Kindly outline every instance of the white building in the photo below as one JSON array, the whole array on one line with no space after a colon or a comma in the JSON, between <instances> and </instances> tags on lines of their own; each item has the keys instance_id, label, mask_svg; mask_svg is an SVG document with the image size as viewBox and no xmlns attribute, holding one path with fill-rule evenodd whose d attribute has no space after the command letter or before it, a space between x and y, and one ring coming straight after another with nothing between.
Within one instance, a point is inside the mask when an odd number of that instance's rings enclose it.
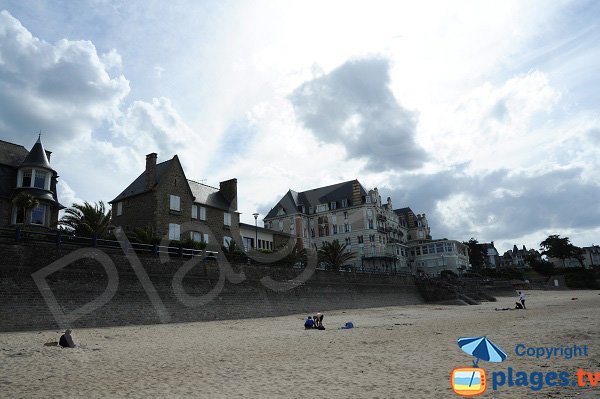
<instances>
[{"instance_id":1,"label":"white building","mask_svg":"<svg viewBox=\"0 0 600 399\"><path fill-rule=\"evenodd\" d=\"M300 192L289 190L271 210L264 219L265 228L290 234L296 237L297 244L305 248L319 248L324 242L336 240L346 245L348 251L355 253L356 257L346 265L348 269L364 271L417 273L418 265L421 271L431 274L439 274L442 265L457 273L459 267L467 265L466 249L459 242L445 240L452 245L445 246L443 251L417 255L416 247L420 247L431 240L430 230L425 214L414 214L410 208L393 209L392 201L389 197L384 204L377 188L367 191L357 180L353 180L333 185ZM437 263L433 264L432 259L437 259Z\"/></svg>"}]
</instances>

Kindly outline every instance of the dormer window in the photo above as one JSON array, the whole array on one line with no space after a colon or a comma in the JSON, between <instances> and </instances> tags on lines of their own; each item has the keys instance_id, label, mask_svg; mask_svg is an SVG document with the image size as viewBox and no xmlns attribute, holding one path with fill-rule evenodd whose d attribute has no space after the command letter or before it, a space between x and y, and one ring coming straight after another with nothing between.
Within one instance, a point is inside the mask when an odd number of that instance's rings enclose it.
<instances>
[{"instance_id":1,"label":"dormer window","mask_svg":"<svg viewBox=\"0 0 600 399\"><path fill-rule=\"evenodd\" d=\"M348 207L348 200L346 199L342 199L341 204L342 207Z\"/></svg>"}]
</instances>

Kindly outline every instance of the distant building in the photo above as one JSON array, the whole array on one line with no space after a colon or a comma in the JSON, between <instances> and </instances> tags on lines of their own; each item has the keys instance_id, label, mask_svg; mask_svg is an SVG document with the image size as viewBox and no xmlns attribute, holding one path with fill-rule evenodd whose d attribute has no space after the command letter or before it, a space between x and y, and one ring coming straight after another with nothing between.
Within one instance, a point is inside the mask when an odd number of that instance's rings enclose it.
<instances>
[{"instance_id":1,"label":"distant building","mask_svg":"<svg viewBox=\"0 0 600 399\"><path fill-rule=\"evenodd\" d=\"M56 171L50 165L51 152L45 150L40 137L28 152L23 146L0 140L0 226L13 226L21 224L43 228L56 228L59 210L65 208L58 201L56 184L58 176ZM16 207L13 201L19 193L29 193L38 201L38 205L25 213L22 208Z\"/></svg>"},{"instance_id":2,"label":"distant building","mask_svg":"<svg viewBox=\"0 0 600 399\"><path fill-rule=\"evenodd\" d=\"M600 246L596 245L591 246L582 248L584 252L584 257L583 261L586 268L595 268L600 267Z\"/></svg>"},{"instance_id":3,"label":"distant building","mask_svg":"<svg viewBox=\"0 0 600 399\"><path fill-rule=\"evenodd\" d=\"M306 248L319 248L326 242L337 240L357 256L345 266L349 269L367 271L416 273L420 271L437 275L445 267L461 270L468 265L468 258L463 244L448 240L439 247L435 243L430 253L428 245L431 240L430 230L425 214L416 214L409 208L393 209L391 197L384 204L377 188L367 191L357 179L301 192L289 190L271 210L264 219L265 228L290 234L296 237L297 245ZM423 254L422 245L426 245L425 254Z\"/></svg>"},{"instance_id":4,"label":"distant building","mask_svg":"<svg viewBox=\"0 0 600 399\"><path fill-rule=\"evenodd\" d=\"M501 263L500 255L495 246L493 240L489 243L480 243L478 244L482 251L484 255L484 268L495 269L499 267Z\"/></svg>"},{"instance_id":5,"label":"distant building","mask_svg":"<svg viewBox=\"0 0 600 399\"><path fill-rule=\"evenodd\" d=\"M121 226L126 230L132 230L136 227L140 228L151 227L160 237L167 236L171 240L190 240L207 243L208 248L215 249L227 246L239 231L239 214L237 210L237 180L233 179L221 182L218 188L187 179L177 155L171 159L157 164L157 153L151 153L146 156L146 169L127 188L111 201L114 226Z\"/></svg>"},{"instance_id":6,"label":"distant building","mask_svg":"<svg viewBox=\"0 0 600 399\"><path fill-rule=\"evenodd\" d=\"M533 249L527 249L524 244L521 250L515 244L512 250L508 250L502 255L501 262L501 266L507 268L531 268L530 261L532 259L539 261L541 261L541 254L537 250Z\"/></svg>"}]
</instances>

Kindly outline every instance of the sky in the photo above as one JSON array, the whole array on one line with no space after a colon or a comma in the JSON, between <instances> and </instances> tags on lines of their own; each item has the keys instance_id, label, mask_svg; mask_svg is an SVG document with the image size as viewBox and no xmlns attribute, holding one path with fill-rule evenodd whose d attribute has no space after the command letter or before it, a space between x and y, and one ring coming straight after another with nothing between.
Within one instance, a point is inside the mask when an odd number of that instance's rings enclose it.
<instances>
[{"instance_id":1,"label":"sky","mask_svg":"<svg viewBox=\"0 0 600 399\"><path fill-rule=\"evenodd\" d=\"M40 131L45 148L53 152L51 163L59 174L59 201L68 206L75 202L111 201L144 170L146 153L157 152L159 163L178 155L188 178L218 187L220 181L238 178L238 208L243 222L254 223L253 212L265 215L289 189L303 191L357 178L367 190L377 187L384 200L389 196L395 208L407 207L427 215L433 238L494 242L501 254L515 245L536 248L550 233L569 237L576 246L600 244L600 3L593 1L313 1L81 0L0 0L0 139L32 148Z\"/></svg>"}]
</instances>

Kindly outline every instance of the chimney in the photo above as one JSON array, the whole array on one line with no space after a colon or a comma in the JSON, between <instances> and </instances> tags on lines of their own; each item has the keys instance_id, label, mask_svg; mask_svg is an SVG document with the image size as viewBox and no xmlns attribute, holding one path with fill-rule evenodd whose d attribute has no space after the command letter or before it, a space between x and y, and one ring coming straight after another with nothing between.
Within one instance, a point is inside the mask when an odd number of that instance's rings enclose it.
<instances>
[{"instance_id":1,"label":"chimney","mask_svg":"<svg viewBox=\"0 0 600 399\"><path fill-rule=\"evenodd\" d=\"M230 204L230 211L237 211L237 180L238 179L234 178L226 181L220 182L220 191L223 196Z\"/></svg>"},{"instance_id":2,"label":"chimney","mask_svg":"<svg viewBox=\"0 0 600 399\"><path fill-rule=\"evenodd\" d=\"M157 153L151 153L146 156L145 182L145 190L149 190L153 188L156 182L156 177Z\"/></svg>"},{"instance_id":3,"label":"chimney","mask_svg":"<svg viewBox=\"0 0 600 399\"><path fill-rule=\"evenodd\" d=\"M357 179L352 182L352 197L351 201L352 201L351 205L354 206L358 206L362 204L361 188L360 184Z\"/></svg>"}]
</instances>

